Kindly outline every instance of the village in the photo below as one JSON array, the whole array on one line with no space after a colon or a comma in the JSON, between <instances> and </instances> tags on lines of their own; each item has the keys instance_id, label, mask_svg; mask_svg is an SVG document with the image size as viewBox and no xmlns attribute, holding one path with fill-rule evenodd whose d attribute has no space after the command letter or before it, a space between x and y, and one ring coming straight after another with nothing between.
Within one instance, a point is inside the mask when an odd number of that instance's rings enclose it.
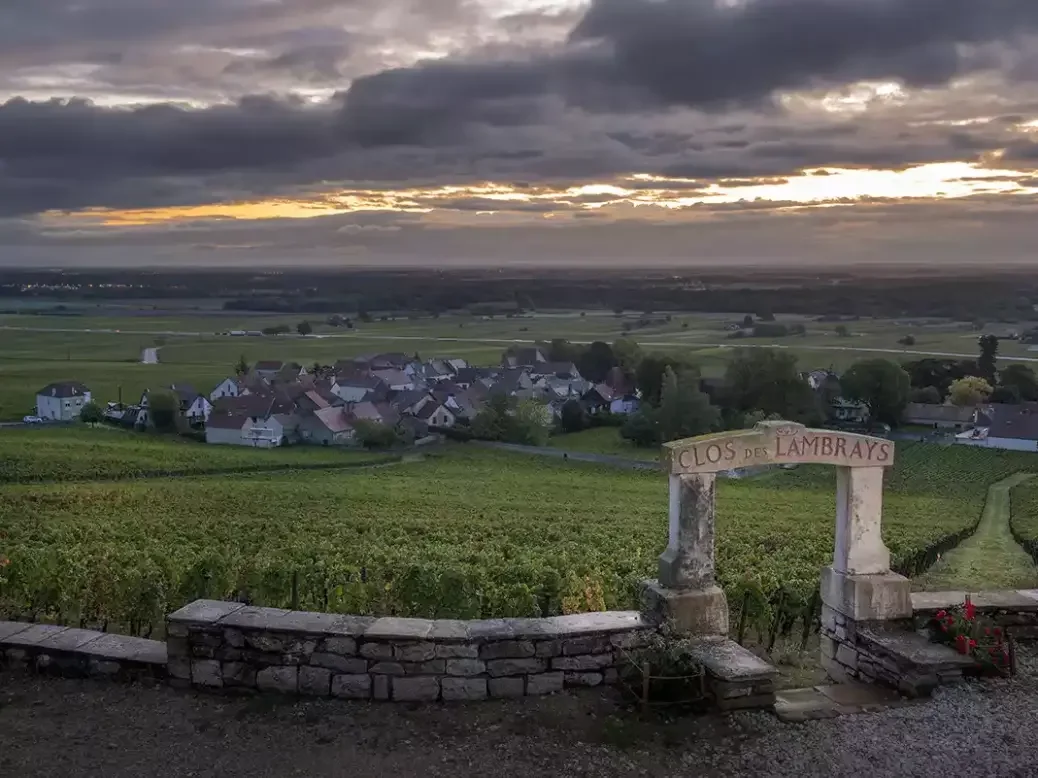
<instances>
[{"instance_id":1,"label":"village","mask_svg":"<svg viewBox=\"0 0 1038 778\"><path fill-rule=\"evenodd\" d=\"M54 382L36 393L36 415L24 417L26 424L76 420L87 406L97 406L105 422L139 431L169 426L211 444L267 448L290 445L387 447L426 442L444 435L471 436L472 422L495 399L513 411L519 402L534 410L535 423L545 430L566 431L567 405L592 425L607 423L617 426L647 404L630 371L615 366L599 373L599 382L587 379L574 361L551 361L549 347L512 347L507 349L496 367L478 367L459 357L426 359L400 352L358 356L308 368L295 361L261 360L250 366L242 360L208 393L184 382L155 387L130 404L94 399L88 386L74 381ZM825 427L864 431L897 438L1021 451L1038 451L1038 403L981 401L967 403L910 401L903 406L896 429L870 418L868 404L841 396L839 375L830 369L800 373L824 409ZM156 424L156 392L174 404L175 425ZM723 390L723 379L701 378L698 389L713 398Z\"/></svg>"}]
</instances>

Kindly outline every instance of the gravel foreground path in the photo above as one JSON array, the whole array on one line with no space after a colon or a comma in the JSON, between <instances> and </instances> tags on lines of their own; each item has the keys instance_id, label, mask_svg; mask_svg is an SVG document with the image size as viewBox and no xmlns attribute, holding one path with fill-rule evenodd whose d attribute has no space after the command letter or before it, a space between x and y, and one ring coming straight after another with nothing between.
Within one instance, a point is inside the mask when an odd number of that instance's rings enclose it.
<instances>
[{"instance_id":1,"label":"gravel foreground path","mask_svg":"<svg viewBox=\"0 0 1038 778\"><path fill-rule=\"evenodd\" d=\"M970 774L1007 778L1038 775L1038 754L1032 744L1038 727L1038 663L1030 653L1021 659L1021 674L1014 679L986 681L938 691L934 699L885 712L788 725L765 713L685 718L670 724L649 725L621 711L608 692L585 692L535 700L442 707L239 698L195 694L161 687L145 688L0 673L0 776L248 776L254 778L281 776L492 776L496 778L548 776L757 776L790 778L859 776L905 778Z\"/></svg>"}]
</instances>

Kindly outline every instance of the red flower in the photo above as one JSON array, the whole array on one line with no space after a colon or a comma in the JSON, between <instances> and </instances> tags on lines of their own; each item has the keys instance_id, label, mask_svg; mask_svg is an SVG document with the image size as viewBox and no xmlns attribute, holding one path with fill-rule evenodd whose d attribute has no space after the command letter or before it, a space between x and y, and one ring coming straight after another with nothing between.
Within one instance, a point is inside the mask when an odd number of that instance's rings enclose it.
<instances>
[{"instance_id":1,"label":"red flower","mask_svg":"<svg viewBox=\"0 0 1038 778\"><path fill-rule=\"evenodd\" d=\"M989 637L990 635L991 637L992 632L990 627L986 627L984 630L984 635Z\"/></svg>"},{"instance_id":2,"label":"red flower","mask_svg":"<svg viewBox=\"0 0 1038 778\"><path fill-rule=\"evenodd\" d=\"M942 632L948 632L948 626L945 624L939 624L940 628Z\"/></svg>"},{"instance_id":3,"label":"red flower","mask_svg":"<svg viewBox=\"0 0 1038 778\"><path fill-rule=\"evenodd\" d=\"M970 598L967 596L964 606L964 617L967 621L971 621L975 618L975 614L976 610Z\"/></svg>"},{"instance_id":4,"label":"red flower","mask_svg":"<svg viewBox=\"0 0 1038 778\"><path fill-rule=\"evenodd\" d=\"M993 631L994 635L997 636L1001 636L1002 634L1002 628L996 626Z\"/></svg>"},{"instance_id":5,"label":"red flower","mask_svg":"<svg viewBox=\"0 0 1038 778\"><path fill-rule=\"evenodd\" d=\"M974 639L970 639L968 643L968 644L971 649L976 647L978 642Z\"/></svg>"},{"instance_id":6,"label":"red flower","mask_svg":"<svg viewBox=\"0 0 1038 778\"><path fill-rule=\"evenodd\" d=\"M948 614L945 610L941 610L936 613L936 618L939 619L945 619Z\"/></svg>"}]
</instances>

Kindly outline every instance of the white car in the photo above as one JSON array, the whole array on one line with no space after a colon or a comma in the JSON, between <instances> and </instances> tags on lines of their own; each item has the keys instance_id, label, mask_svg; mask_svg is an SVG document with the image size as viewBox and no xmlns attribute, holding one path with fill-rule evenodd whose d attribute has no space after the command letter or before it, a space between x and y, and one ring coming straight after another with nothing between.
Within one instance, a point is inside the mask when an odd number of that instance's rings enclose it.
<instances>
[{"instance_id":1,"label":"white car","mask_svg":"<svg viewBox=\"0 0 1038 778\"><path fill-rule=\"evenodd\" d=\"M44 421L41 417L33 415L28 415L23 417L22 421L26 424L38 424Z\"/></svg>"}]
</instances>

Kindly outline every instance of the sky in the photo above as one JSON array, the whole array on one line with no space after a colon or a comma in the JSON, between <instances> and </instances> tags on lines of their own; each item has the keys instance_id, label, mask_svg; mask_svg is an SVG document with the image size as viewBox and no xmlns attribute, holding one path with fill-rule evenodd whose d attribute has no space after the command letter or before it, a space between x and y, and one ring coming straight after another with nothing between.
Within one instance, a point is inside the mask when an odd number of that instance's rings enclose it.
<instances>
[{"instance_id":1,"label":"sky","mask_svg":"<svg viewBox=\"0 0 1038 778\"><path fill-rule=\"evenodd\" d=\"M961 266L1032 262L1038 229L1038 4L1033 0L0 0L0 267L169 266L535 265L608 267L791 264L831 267L863 262Z\"/></svg>"}]
</instances>

